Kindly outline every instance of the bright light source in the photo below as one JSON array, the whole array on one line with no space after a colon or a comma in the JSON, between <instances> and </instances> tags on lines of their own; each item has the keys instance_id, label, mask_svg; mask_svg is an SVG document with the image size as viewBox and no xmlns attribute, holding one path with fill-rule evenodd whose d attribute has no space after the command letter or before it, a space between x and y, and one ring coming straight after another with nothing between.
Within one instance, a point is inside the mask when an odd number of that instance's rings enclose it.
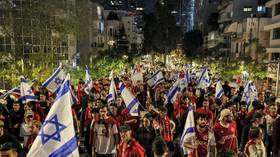
<instances>
[{"instance_id":1,"label":"bright light source","mask_svg":"<svg viewBox=\"0 0 280 157\"><path fill-rule=\"evenodd\" d=\"M175 10L174 10L170 12L172 13L170 14L177 14L179 12Z\"/></svg>"}]
</instances>

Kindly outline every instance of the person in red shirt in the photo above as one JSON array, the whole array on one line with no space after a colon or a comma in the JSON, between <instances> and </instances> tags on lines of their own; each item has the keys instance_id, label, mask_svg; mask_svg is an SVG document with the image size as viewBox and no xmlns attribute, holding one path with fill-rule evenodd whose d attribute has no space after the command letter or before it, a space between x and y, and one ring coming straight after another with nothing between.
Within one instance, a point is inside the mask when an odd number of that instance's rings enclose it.
<instances>
[{"instance_id":1,"label":"person in red shirt","mask_svg":"<svg viewBox=\"0 0 280 157\"><path fill-rule=\"evenodd\" d=\"M209 106L209 98L208 97L204 97L203 102L203 106L197 109L196 112L208 114L208 115L213 122L214 119L214 115Z\"/></svg>"},{"instance_id":2,"label":"person in red shirt","mask_svg":"<svg viewBox=\"0 0 280 157\"><path fill-rule=\"evenodd\" d=\"M187 138L184 144L185 147L196 150L195 151L195 153L191 155L195 157L204 157L211 156L209 157L215 156L215 148L216 144L213 132L208 126L207 128L207 123L209 118L207 114L203 113L196 113L196 123L195 134L195 138Z\"/></svg>"},{"instance_id":3,"label":"person in red shirt","mask_svg":"<svg viewBox=\"0 0 280 157\"><path fill-rule=\"evenodd\" d=\"M125 124L120 127L120 129L121 141L119 147L118 153L118 157L146 157L146 153L144 148L143 148L137 140L132 137L132 131L129 125Z\"/></svg>"},{"instance_id":4,"label":"person in red shirt","mask_svg":"<svg viewBox=\"0 0 280 157\"><path fill-rule=\"evenodd\" d=\"M219 120L220 121L215 124L213 129L217 144L217 149L218 153L221 153L225 151L232 151L235 153L237 153L237 127L235 122L233 122L233 116L232 112L228 109L223 109L221 112Z\"/></svg>"}]
</instances>

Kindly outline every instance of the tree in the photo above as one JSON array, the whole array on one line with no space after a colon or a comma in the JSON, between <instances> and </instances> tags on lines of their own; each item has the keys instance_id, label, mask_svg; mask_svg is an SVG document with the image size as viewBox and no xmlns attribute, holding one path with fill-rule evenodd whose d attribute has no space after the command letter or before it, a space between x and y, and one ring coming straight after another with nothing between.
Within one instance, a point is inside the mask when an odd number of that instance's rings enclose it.
<instances>
[{"instance_id":1,"label":"tree","mask_svg":"<svg viewBox=\"0 0 280 157\"><path fill-rule=\"evenodd\" d=\"M187 32L185 33L183 41L183 49L185 53L187 58L192 58L204 55L201 51L198 51L201 47L203 43L203 41L202 32L198 30L192 30L194 31Z\"/></svg>"}]
</instances>

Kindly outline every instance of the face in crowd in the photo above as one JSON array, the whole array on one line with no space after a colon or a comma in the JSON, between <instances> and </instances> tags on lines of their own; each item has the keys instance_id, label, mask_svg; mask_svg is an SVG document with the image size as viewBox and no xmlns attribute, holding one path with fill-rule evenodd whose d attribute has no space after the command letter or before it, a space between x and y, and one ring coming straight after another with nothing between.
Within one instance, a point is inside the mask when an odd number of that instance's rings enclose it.
<instances>
[{"instance_id":1,"label":"face in crowd","mask_svg":"<svg viewBox=\"0 0 280 157\"><path fill-rule=\"evenodd\" d=\"M197 125L201 128L205 128L207 125L208 118L206 117L199 117L196 122L197 122Z\"/></svg>"},{"instance_id":2,"label":"face in crowd","mask_svg":"<svg viewBox=\"0 0 280 157\"><path fill-rule=\"evenodd\" d=\"M100 108L99 112L100 116L100 119L106 119L108 114L108 110L107 106L102 106L104 107Z\"/></svg>"},{"instance_id":3,"label":"face in crowd","mask_svg":"<svg viewBox=\"0 0 280 157\"><path fill-rule=\"evenodd\" d=\"M14 103L13 105L13 109L16 113L17 112L20 110L20 104L18 103Z\"/></svg>"}]
</instances>

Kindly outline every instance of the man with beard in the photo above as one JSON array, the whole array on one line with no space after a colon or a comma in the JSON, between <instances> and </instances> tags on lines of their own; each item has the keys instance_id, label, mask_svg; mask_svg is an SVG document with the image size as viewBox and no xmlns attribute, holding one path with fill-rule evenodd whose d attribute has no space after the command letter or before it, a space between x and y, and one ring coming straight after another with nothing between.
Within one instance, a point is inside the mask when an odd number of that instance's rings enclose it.
<instances>
[{"instance_id":1,"label":"man with beard","mask_svg":"<svg viewBox=\"0 0 280 157\"><path fill-rule=\"evenodd\" d=\"M217 144L217 149L218 153L221 153L227 151L233 151L236 155L237 151L237 128L236 124L233 120L233 116L232 112L228 109L223 109L220 114L219 122L216 123L213 128L215 137Z\"/></svg>"},{"instance_id":2,"label":"man with beard","mask_svg":"<svg viewBox=\"0 0 280 157\"><path fill-rule=\"evenodd\" d=\"M194 152L194 157L206 157L211 156L209 157L215 156L215 148L216 144L215 139L213 132L207 125L209 118L207 114L203 113L196 113L196 118L195 116L196 122L195 135L197 135L193 138L187 138L184 144L185 147L188 148L193 149L197 152L195 154Z\"/></svg>"},{"instance_id":3,"label":"man with beard","mask_svg":"<svg viewBox=\"0 0 280 157\"><path fill-rule=\"evenodd\" d=\"M99 120L98 120L92 124L91 133L91 138L90 140L93 147L93 151L92 152L94 157L113 157L117 152L117 145L119 141L118 131L117 129L116 122L112 117L108 116L108 106L104 105L100 107L99 112L100 116Z\"/></svg>"}]
</instances>

